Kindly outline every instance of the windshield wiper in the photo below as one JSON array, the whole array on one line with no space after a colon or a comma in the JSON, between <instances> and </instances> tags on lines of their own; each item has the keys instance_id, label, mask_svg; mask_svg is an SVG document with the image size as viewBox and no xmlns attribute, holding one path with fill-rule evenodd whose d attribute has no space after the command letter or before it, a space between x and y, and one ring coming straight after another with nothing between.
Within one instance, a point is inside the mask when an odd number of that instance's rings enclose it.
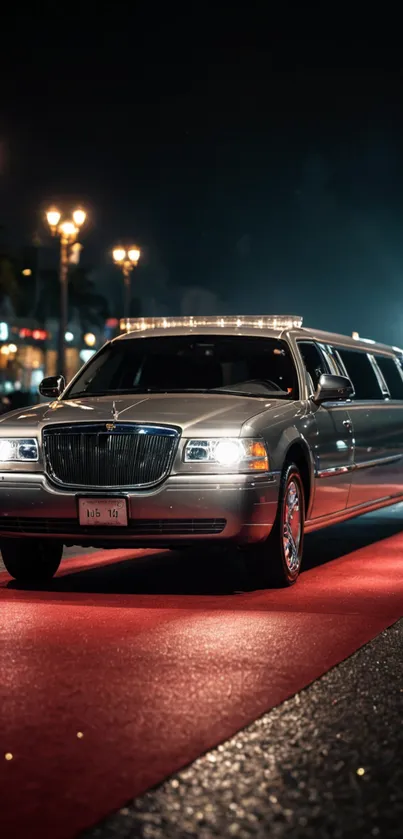
<instances>
[{"instance_id":1,"label":"windshield wiper","mask_svg":"<svg viewBox=\"0 0 403 839\"><path fill-rule=\"evenodd\" d=\"M155 387L133 387L133 388L113 390L92 392L90 391L79 391L67 397L67 399L86 398L104 396L114 396L135 394L172 393L208 393L211 391L206 388L169 388L163 387L159 388Z\"/></svg>"},{"instance_id":2,"label":"windshield wiper","mask_svg":"<svg viewBox=\"0 0 403 839\"><path fill-rule=\"evenodd\" d=\"M73 394L68 394L64 400L64 401L68 401L73 400L77 398L85 398L95 396L108 396L110 391L101 391L92 393L87 391L80 391Z\"/></svg>"},{"instance_id":3,"label":"windshield wiper","mask_svg":"<svg viewBox=\"0 0 403 839\"><path fill-rule=\"evenodd\" d=\"M290 394L285 391L272 391L262 392L258 393L254 391L253 392L244 390L233 390L229 388L216 388L212 389L208 389L207 393L235 395L250 397L267 399L276 398L284 399L285 398L290 398Z\"/></svg>"},{"instance_id":4,"label":"windshield wiper","mask_svg":"<svg viewBox=\"0 0 403 839\"><path fill-rule=\"evenodd\" d=\"M101 391L95 392L81 391L67 396L65 401L80 398L92 398L104 396L108 396L112 397L120 395L166 393L191 393L228 395L258 398L290 398L290 394L284 391L270 391L257 393L257 392L227 388L143 388L138 387L128 389Z\"/></svg>"}]
</instances>

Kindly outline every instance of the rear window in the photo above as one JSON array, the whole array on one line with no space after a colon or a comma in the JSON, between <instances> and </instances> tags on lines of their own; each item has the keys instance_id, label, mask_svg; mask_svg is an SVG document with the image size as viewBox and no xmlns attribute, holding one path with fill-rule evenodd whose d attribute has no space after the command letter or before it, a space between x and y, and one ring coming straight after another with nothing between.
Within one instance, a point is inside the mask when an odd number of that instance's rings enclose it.
<instances>
[{"instance_id":1,"label":"rear window","mask_svg":"<svg viewBox=\"0 0 403 839\"><path fill-rule=\"evenodd\" d=\"M394 359L383 356L375 356L376 362L386 382L391 398L401 400L403 399L403 380L398 368Z\"/></svg>"},{"instance_id":2,"label":"rear window","mask_svg":"<svg viewBox=\"0 0 403 839\"><path fill-rule=\"evenodd\" d=\"M355 392L355 399L364 400L382 399L384 398L374 369L366 353L342 348L338 348L338 353L346 369L347 373L353 384Z\"/></svg>"}]
</instances>

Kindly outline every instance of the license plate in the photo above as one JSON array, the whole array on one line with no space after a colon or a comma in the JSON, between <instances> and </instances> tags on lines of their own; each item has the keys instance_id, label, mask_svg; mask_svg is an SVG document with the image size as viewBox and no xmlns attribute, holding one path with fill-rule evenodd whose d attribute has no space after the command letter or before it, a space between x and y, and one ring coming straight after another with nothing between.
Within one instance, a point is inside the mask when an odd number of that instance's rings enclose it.
<instances>
[{"instance_id":1,"label":"license plate","mask_svg":"<svg viewBox=\"0 0 403 839\"><path fill-rule=\"evenodd\" d=\"M79 498L79 524L83 526L128 526L127 504L126 499L119 498L115 499L101 498L95 499Z\"/></svg>"}]
</instances>

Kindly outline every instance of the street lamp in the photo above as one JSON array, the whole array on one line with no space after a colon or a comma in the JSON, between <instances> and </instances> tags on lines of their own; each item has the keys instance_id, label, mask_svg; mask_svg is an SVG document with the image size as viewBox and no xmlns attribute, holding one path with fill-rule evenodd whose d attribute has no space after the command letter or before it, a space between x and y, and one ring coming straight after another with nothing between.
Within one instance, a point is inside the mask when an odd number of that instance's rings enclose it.
<instances>
[{"instance_id":1,"label":"street lamp","mask_svg":"<svg viewBox=\"0 0 403 839\"><path fill-rule=\"evenodd\" d=\"M133 246L127 249L120 247L114 248L113 253L114 262L121 267L124 280L124 310L123 315L126 320L130 315L131 285L131 272L137 265L141 255L140 249Z\"/></svg>"},{"instance_id":2,"label":"street lamp","mask_svg":"<svg viewBox=\"0 0 403 839\"><path fill-rule=\"evenodd\" d=\"M65 348L68 314L68 270L69 262L75 261L75 247L79 247L76 243L77 236L81 227L84 223L86 219L86 212L79 207L72 213L72 219L66 219L61 221L62 216L58 209L54 208L50 208L45 215L50 228L52 236L57 236L60 240L60 318L58 342L58 355L59 375L66 377Z\"/></svg>"}]
</instances>

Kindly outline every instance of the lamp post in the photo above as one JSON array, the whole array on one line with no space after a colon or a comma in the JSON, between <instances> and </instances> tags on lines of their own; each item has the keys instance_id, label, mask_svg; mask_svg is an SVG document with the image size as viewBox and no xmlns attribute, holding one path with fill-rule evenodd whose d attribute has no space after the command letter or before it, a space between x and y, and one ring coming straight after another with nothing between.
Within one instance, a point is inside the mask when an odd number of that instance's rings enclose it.
<instances>
[{"instance_id":1,"label":"lamp post","mask_svg":"<svg viewBox=\"0 0 403 839\"><path fill-rule=\"evenodd\" d=\"M124 281L124 310L123 315L126 320L130 315L131 289L131 273L138 263L141 253L137 247L132 246L131 248L125 249L121 247L114 248L113 253L114 262L121 267Z\"/></svg>"},{"instance_id":2,"label":"lamp post","mask_svg":"<svg viewBox=\"0 0 403 839\"><path fill-rule=\"evenodd\" d=\"M60 281L60 302L58 348L58 357L59 375L66 377L65 348L65 338L67 326L68 314L68 268L70 262L76 261L75 255L76 251L74 247L79 231L86 219L86 213L81 209L76 209L72 215L72 219L61 220L62 216L58 209L52 208L45 214L51 231L52 236L57 236L60 240L60 269L59 273Z\"/></svg>"}]
</instances>

